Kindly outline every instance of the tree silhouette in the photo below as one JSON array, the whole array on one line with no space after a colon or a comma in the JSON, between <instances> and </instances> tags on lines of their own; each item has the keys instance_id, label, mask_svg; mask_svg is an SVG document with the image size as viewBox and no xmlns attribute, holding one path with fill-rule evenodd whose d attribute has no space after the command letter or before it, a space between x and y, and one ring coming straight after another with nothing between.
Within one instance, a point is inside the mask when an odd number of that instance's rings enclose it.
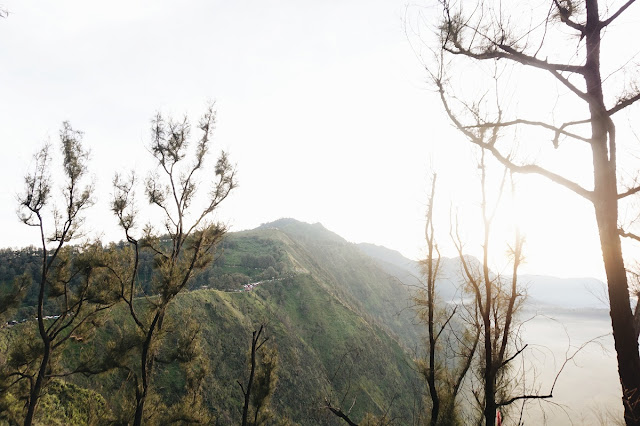
<instances>
[{"instance_id":1,"label":"tree silhouette","mask_svg":"<svg viewBox=\"0 0 640 426\"><path fill-rule=\"evenodd\" d=\"M417 365L427 384L431 405L429 425L456 424L456 400L474 358L480 334L480 326L475 320L477 316L474 305L470 310L470 322L468 312L462 313L469 308L464 303L452 307L438 299L437 283L440 278L441 257L435 238L434 213L437 175L433 173L427 208L425 231L427 255L421 262L422 275L421 286L414 298L419 319L427 328L426 345L426 358L417 360ZM452 327L452 322L458 322L458 327Z\"/></svg>"},{"instance_id":2,"label":"tree silhouette","mask_svg":"<svg viewBox=\"0 0 640 426\"><path fill-rule=\"evenodd\" d=\"M532 9L526 21L528 26L523 28L522 9L514 10L512 14L500 4L480 1L471 6L440 0L442 18L439 24L437 59L428 69L438 91L445 110L455 127L472 143L492 154L495 159L514 173L536 174L562 186L590 202L594 209L608 285L610 313L627 424L640 424L640 359L621 244L621 236L640 240L638 235L619 226L619 205L640 191L637 178L624 188L623 171L619 170L621 143L616 137L616 127L614 119L640 99L640 93L631 83L626 90L614 84L615 78L602 77L602 40L617 28L613 25L636 1L628 0L616 9L603 11L599 0L552 0L542 9ZM531 76L534 72L551 77L546 86L541 83L538 91L550 90L572 100L564 109L557 106L558 98L546 108L538 105L530 111L551 112L552 120L518 116L515 108L505 108L500 93L514 88L510 82L516 75ZM557 154L570 149L577 153L570 159L578 161L580 150L587 149L591 158L580 165L591 170L592 182L588 186L572 177L570 170L558 170L519 154L515 142L523 135L532 135L528 143L545 134ZM487 92L473 99L457 96L452 73L455 68L469 70L468 65L480 62L493 63L495 71L491 77L489 93L497 96L495 102L488 101ZM523 103L540 101L536 95L518 99ZM618 70L632 71L630 62L623 62ZM521 87L529 83L521 80Z\"/></svg>"}]
</instances>

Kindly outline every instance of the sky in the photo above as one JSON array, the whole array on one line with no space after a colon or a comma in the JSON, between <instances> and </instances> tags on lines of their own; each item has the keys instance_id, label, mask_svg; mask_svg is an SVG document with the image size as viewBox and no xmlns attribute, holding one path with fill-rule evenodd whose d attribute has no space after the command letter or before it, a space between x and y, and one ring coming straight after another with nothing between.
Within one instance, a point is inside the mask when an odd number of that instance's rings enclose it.
<instances>
[{"instance_id":1,"label":"sky","mask_svg":"<svg viewBox=\"0 0 640 426\"><path fill-rule=\"evenodd\" d=\"M217 120L213 148L226 150L237 167L239 185L216 216L237 232L287 216L311 223L318 222L352 242L368 242L386 246L416 260L424 254L424 219L432 171L438 174L436 233L444 256L455 256L449 237L449 211L457 210L464 226L468 252L479 255L477 154L448 122L415 48L416 35L408 23L419 15L433 17L437 11L427 2L418 6L405 0L281 1L112 1L107 4L73 0L50 2L3 0L10 16L0 21L0 140L4 160L0 172L0 222L3 228L0 247L19 247L38 243L38 235L17 220L17 200L34 154L46 140L57 146L60 124L66 120L84 133L84 143L91 153L90 170L95 183L95 205L87 212L86 227L106 240L121 239L109 210L112 174L133 169L143 178L153 165L148 151L150 120L156 112L197 122L208 102L215 101ZM518 184L518 204L498 216L496 239L505 241L516 223L527 235L525 272L570 277L604 277L593 213L589 205L572 194L535 178L522 178ZM495 244L495 268L504 268L505 244ZM427 30L418 37L434 37Z\"/></svg>"}]
</instances>

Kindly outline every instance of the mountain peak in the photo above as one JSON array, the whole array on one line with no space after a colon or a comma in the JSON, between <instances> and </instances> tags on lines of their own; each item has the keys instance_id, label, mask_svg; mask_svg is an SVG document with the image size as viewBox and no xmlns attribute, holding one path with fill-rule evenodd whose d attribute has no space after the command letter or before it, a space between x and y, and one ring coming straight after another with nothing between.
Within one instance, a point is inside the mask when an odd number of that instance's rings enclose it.
<instances>
[{"instance_id":1,"label":"mountain peak","mask_svg":"<svg viewBox=\"0 0 640 426\"><path fill-rule=\"evenodd\" d=\"M291 218L281 218L271 222L262 224L256 229L276 229L280 230L286 234L289 234L316 239L320 241L331 241L335 242L346 243L346 240L326 228L319 222L311 224Z\"/></svg>"},{"instance_id":2,"label":"mountain peak","mask_svg":"<svg viewBox=\"0 0 640 426\"><path fill-rule=\"evenodd\" d=\"M280 218L271 222L263 223L255 229L265 229L274 228L278 229L283 228L288 226L292 226L309 225L309 224L298 220L293 218Z\"/></svg>"}]
</instances>

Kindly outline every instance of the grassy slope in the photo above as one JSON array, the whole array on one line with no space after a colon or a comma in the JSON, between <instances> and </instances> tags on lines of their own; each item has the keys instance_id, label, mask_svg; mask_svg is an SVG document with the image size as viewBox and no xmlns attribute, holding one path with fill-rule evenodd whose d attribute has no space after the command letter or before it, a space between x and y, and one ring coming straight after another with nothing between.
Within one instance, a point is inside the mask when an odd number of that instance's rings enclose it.
<instances>
[{"instance_id":1,"label":"grassy slope","mask_svg":"<svg viewBox=\"0 0 640 426\"><path fill-rule=\"evenodd\" d=\"M261 322L267 323L267 331L278 348L281 366L279 372L280 380L273 399L276 411L300 423L313 424L327 421L336 423L320 409L325 396L358 398L353 417L358 418L366 411L381 413L395 397L397 392L406 392L395 404L394 409L398 414L407 413L411 406L413 396L407 391L415 378L408 358L399 346L381 329L371 325L322 289L311 275L301 275L266 285L254 293L225 293L209 290L202 290L182 295L173 308L182 312L188 311L203 324L203 337L213 379L207 386L207 393L223 417L233 420L238 418L241 397L236 380L246 377L244 368L252 330Z\"/></svg>"},{"instance_id":2,"label":"grassy slope","mask_svg":"<svg viewBox=\"0 0 640 426\"><path fill-rule=\"evenodd\" d=\"M241 379L252 330L261 322L266 322L273 341L278 346L281 364L279 385L273 399L276 410L301 423L312 424L336 421L321 408L324 398L330 394L334 400L347 396L346 405L357 399L352 414L357 420L366 412L383 413L391 403L394 416L407 416L411 411L417 379L409 356L401 346L407 347L417 342L418 331L412 326L412 314L406 310L407 296L397 282L379 269L373 261L352 245L318 225L311 225L291 221L268 225L256 230L232 234L233 248L225 251L225 264L238 265L243 254L273 254L276 259L286 263L286 279L263 284L253 293L231 293L203 290L181 296L174 308L182 312L188 311L204 325L203 333L215 380L210 383L207 392L223 418L238 419L241 395L236 380Z\"/></svg>"},{"instance_id":3,"label":"grassy slope","mask_svg":"<svg viewBox=\"0 0 640 426\"><path fill-rule=\"evenodd\" d=\"M251 332L265 322L269 343L278 347L279 357L278 384L272 400L272 407L278 417L288 417L298 424L341 424L323 406L325 398L330 397L334 403L345 397L347 407L355 400L352 417L359 420L367 412L382 414L391 404L391 414L409 421L417 380L410 357L383 329L368 322L333 296L310 274L299 274L283 280L264 284L253 292L235 293L206 289L180 294L171 308L174 318L189 317L197 320L201 327L201 343L207 359L209 374L205 380L204 394L208 405L217 415L219 424L238 424L240 419L242 396L237 381L246 382L248 375L246 368ZM176 400L183 390L184 378L177 369L165 368L156 378L155 384L167 401ZM78 377L74 379L78 384L99 391L109 401L110 396L122 392L120 380L112 376L97 380ZM176 319L166 324L167 331L179 327L182 320ZM122 322L127 317L122 312L114 313L116 322Z\"/></svg>"},{"instance_id":4,"label":"grassy slope","mask_svg":"<svg viewBox=\"0 0 640 426\"><path fill-rule=\"evenodd\" d=\"M365 254L357 245L348 242L317 224L311 225L291 220L275 221L269 230L282 232L289 238L290 244L288 251L296 253L296 258L303 259L304 266L318 276L329 291L357 312L386 329L400 340L405 347L414 349L421 344L422 329L416 325L415 315L411 307L410 290L395 277L384 271L380 266L378 261Z\"/></svg>"}]
</instances>

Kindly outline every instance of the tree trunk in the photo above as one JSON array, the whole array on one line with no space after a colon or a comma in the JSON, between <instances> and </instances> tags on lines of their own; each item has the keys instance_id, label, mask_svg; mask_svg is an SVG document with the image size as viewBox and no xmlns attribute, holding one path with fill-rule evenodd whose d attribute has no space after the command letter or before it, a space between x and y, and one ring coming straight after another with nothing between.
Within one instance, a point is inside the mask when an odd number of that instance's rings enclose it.
<instances>
[{"instance_id":1,"label":"tree trunk","mask_svg":"<svg viewBox=\"0 0 640 426\"><path fill-rule=\"evenodd\" d=\"M140 426L142 423L143 413L152 373L155 355L151 349L152 344L156 327L160 327L158 324L162 322L164 314L164 306L156 313L147 333L143 348L141 355L141 363L142 391L136 388L136 408L133 426Z\"/></svg>"},{"instance_id":2,"label":"tree trunk","mask_svg":"<svg viewBox=\"0 0 640 426\"><path fill-rule=\"evenodd\" d=\"M485 321L485 357L489 357L485 361L485 369L484 374L485 406L484 410L485 424L488 426L492 426L495 424L496 408L497 408L495 396L495 374L492 361L491 338L491 334L487 336L486 332L487 328ZM490 325L489 328L489 333L490 332Z\"/></svg>"},{"instance_id":3,"label":"tree trunk","mask_svg":"<svg viewBox=\"0 0 640 426\"><path fill-rule=\"evenodd\" d=\"M427 286L426 290L427 306L429 366L428 372L426 376L430 397L432 402L430 424L432 426L437 425L440 408L440 400L436 383L436 364L435 359L437 338L434 326L435 306L435 286L438 272L439 256L434 267L434 237L433 214L437 176L434 172L432 179L431 192L429 196L429 203L427 211L425 230L425 235L428 252L426 262Z\"/></svg>"},{"instance_id":4,"label":"tree trunk","mask_svg":"<svg viewBox=\"0 0 640 426\"><path fill-rule=\"evenodd\" d=\"M248 382L246 391L244 391L244 401L242 419L242 426L248 426L248 413L250 401L250 397L253 384L254 377L256 364L256 348L258 340L262 330L263 326L261 325L259 332L253 331L252 335L251 358L251 365L250 374ZM256 413L257 416L257 410Z\"/></svg>"},{"instance_id":5,"label":"tree trunk","mask_svg":"<svg viewBox=\"0 0 640 426\"><path fill-rule=\"evenodd\" d=\"M619 375L623 393L623 400L626 425L640 425L640 357L634 329L634 320L631 308L627 278L623 260L618 224L618 199L616 161L615 128L606 111L603 95L600 71L600 55L601 25L598 9L598 0L586 0L587 20L585 30L587 53L584 76L589 97L589 108L591 117L592 137L591 144L593 156L594 178L594 192L593 199L607 281L613 334L617 355Z\"/></svg>"},{"instance_id":6,"label":"tree trunk","mask_svg":"<svg viewBox=\"0 0 640 426\"><path fill-rule=\"evenodd\" d=\"M438 420L440 405L440 401L435 382L435 343L433 325L433 318L432 305L433 301L429 299L429 341L430 345L429 352L429 373L427 379L430 395L432 402L430 425L435 426Z\"/></svg>"},{"instance_id":7,"label":"tree trunk","mask_svg":"<svg viewBox=\"0 0 640 426\"><path fill-rule=\"evenodd\" d=\"M38 403L40 395L44 382L46 372L50 356L51 348L50 342L47 340L45 343L44 351L37 378L34 386L30 393L28 408L24 423L25 426L29 426L32 425L36 407Z\"/></svg>"},{"instance_id":8,"label":"tree trunk","mask_svg":"<svg viewBox=\"0 0 640 426\"><path fill-rule=\"evenodd\" d=\"M617 218L617 214L612 214L611 210L617 208L616 202L600 202L596 197L596 216L598 223L604 263L608 284L608 291L610 303L610 313L618 365L619 375L623 393L623 401L625 412L625 420L628 425L640 425L640 359L637 341L635 337L634 323L630 303L626 273L623 262L620 240L617 230L617 223L613 219Z\"/></svg>"},{"instance_id":9,"label":"tree trunk","mask_svg":"<svg viewBox=\"0 0 640 426\"><path fill-rule=\"evenodd\" d=\"M51 353L51 341L47 332L44 326L44 298L48 267L47 258L47 250L44 238L42 223L42 219L40 219L40 227L43 251L41 279L39 288L37 314L38 329L43 345L43 357L38 372L35 385L30 391L28 408L25 418L24 425L28 426L32 425L36 407L37 406L44 382Z\"/></svg>"},{"instance_id":10,"label":"tree trunk","mask_svg":"<svg viewBox=\"0 0 640 426\"><path fill-rule=\"evenodd\" d=\"M435 286L436 278L433 263L433 228L427 234L428 248L427 269L427 294L429 349L429 371L427 379L430 395L432 402L430 425L435 426L438 420L440 407L440 400L435 382L436 380L435 354L436 350L436 336L434 326L435 296ZM428 222L427 226L432 225L432 212L431 207L433 204L433 196L435 188L435 177L434 179L430 207L427 220Z\"/></svg>"},{"instance_id":11,"label":"tree trunk","mask_svg":"<svg viewBox=\"0 0 640 426\"><path fill-rule=\"evenodd\" d=\"M138 426L142 424L142 417L144 410L144 406L146 398L146 395L143 396L137 400L134 421L133 425Z\"/></svg>"}]
</instances>

